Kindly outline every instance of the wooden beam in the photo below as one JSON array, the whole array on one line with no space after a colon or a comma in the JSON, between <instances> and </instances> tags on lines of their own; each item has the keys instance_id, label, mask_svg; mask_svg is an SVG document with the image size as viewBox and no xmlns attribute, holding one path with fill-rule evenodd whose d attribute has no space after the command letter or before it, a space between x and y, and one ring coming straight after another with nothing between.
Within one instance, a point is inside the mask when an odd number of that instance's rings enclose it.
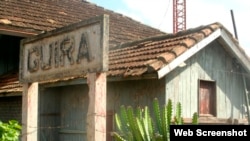
<instances>
[{"instance_id":1,"label":"wooden beam","mask_svg":"<svg viewBox=\"0 0 250 141\"><path fill-rule=\"evenodd\" d=\"M20 92L10 92L6 93L0 93L0 97L5 97L18 96L22 96L22 93Z\"/></svg>"},{"instance_id":2,"label":"wooden beam","mask_svg":"<svg viewBox=\"0 0 250 141\"><path fill-rule=\"evenodd\" d=\"M245 99L247 112L248 122L249 125L250 123L250 114L249 107L250 107L249 103L249 99L248 94L249 96L249 90L248 92L247 87L245 77L243 74L242 77L244 86L245 98L244 96Z\"/></svg>"},{"instance_id":3,"label":"wooden beam","mask_svg":"<svg viewBox=\"0 0 250 141\"><path fill-rule=\"evenodd\" d=\"M0 34L15 36L24 37L29 37L37 35L41 33L41 31L25 31L25 29L17 28L12 27L0 26Z\"/></svg>"},{"instance_id":4,"label":"wooden beam","mask_svg":"<svg viewBox=\"0 0 250 141\"><path fill-rule=\"evenodd\" d=\"M226 125L231 124L243 124L247 125L248 123L247 119L238 119L224 118L208 117L199 117L198 121L200 125L201 124L214 124L212 125L217 124L228 124ZM192 118L185 118L183 119L184 123L185 124L192 124Z\"/></svg>"},{"instance_id":5,"label":"wooden beam","mask_svg":"<svg viewBox=\"0 0 250 141\"><path fill-rule=\"evenodd\" d=\"M89 104L87 116L87 140L90 141L106 141L106 73L89 73L87 76L87 81L89 88Z\"/></svg>"},{"instance_id":6,"label":"wooden beam","mask_svg":"<svg viewBox=\"0 0 250 141\"><path fill-rule=\"evenodd\" d=\"M68 80L58 80L54 82L53 81L51 82L47 82L43 83L45 82L39 83L40 90L42 88L40 87L45 88L56 87L63 86L76 85L83 84L87 84L87 81L85 77L81 78L76 78ZM127 77L117 76L111 77L113 76L107 77L107 82L125 81L132 80L141 80L154 79L158 79L157 74L155 73L151 73L147 74L144 74L140 76L131 76Z\"/></svg>"},{"instance_id":7,"label":"wooden beam","mask_svg":"<svg viewBox=\"0 0 250 141\"><path fill-rule=\"evenodd\" d=\"M29 83L27 83L23 84L23 93L22 100L23 98L22 105L22 141L37 141L38 133L38 94L39 90L38 85L40 85L36 82L34 83L27 84Z\"/></svg>"},{"instance_id":8,"label":"wooden beam","mask_svg":"<svg viewBox=\"0 0 250 141\"><path fill-rule=\"evenodd\" d=\"M212 33L212 34L205 38L203 40L196 44L188 50L181 55L177 57L177 58L172 61L167 65L158 71L158 77L159 79L163 77L171 71L177 67L182 63L191 57L202 49L206 47L206 46L217 38L221 35L221 29L217 29L217 30Z\"/></svg>"}]
</instances>

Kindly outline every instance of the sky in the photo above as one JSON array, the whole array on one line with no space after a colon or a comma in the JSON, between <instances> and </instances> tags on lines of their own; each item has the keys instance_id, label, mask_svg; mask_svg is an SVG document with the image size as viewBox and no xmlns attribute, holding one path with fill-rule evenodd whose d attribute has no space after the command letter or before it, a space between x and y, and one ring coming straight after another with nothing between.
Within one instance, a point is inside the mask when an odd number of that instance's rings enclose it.
<instances>
[{"instance_id":1,"label":"sky","mask_svg":"<svg viewBox=\"0 0 250 141\"><path fill-rule=\"evenodd\" d=\"M248 33L250 33L250 21L248 18L250 14L250 0L186 0L186 29L198 27L202 25L207 25L216 22L220 23L231 32L234 37L235 33L233 26L232 13L234 18L236 29L236 31L240 45L250 57L250 39ZM87 0L97 5L124 15L129 17L142 23L161 30L167 33L173 33L173 15L172 17L173 5L172 0Z\"/></svg>"}]
</instances>

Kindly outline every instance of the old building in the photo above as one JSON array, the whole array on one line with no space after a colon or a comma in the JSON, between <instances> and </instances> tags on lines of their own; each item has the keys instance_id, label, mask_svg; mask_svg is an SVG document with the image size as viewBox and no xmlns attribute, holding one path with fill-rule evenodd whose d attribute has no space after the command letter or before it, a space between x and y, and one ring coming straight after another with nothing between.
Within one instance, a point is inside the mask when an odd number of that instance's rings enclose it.
<instances>
[{"instance_id":1,"label":"old building","mask_svg":"<svg viewBox=\"0 0 250 141\"><path fill-rule=\"evenodd\" d=\"M219 124L247 124L247 95L245 90L249 89L250 60L238 43L223 25L219 23L213 23L184 31L176 34L167 34L158 30L142 24L122 15L97 6L91 3L84 1L65 1L0 1L0 42L3 47L0 53L0 72L1 76L0 87L0 119L7 120L15 118L21 122L22 86L19 82L19 63L20 41L25 38L43 34L68 25L89 19L93 17L105 14L109 15L110 20L109 27L109 61L107 75L107 131L113 131L113 115L118 110L120 105L142 106L151 104L152 99L156 97L160 99L162 105L170 98L175 102L181 102L183 106L183 116L186 122L190 122L193 113L198 111L200 118L200 123ZM89 101L88 96L88 87L85 75L78 76L65 78L61 78L39 83L39 89L38 116L39 122L37 128L40 140L58 140L62 141L71 140L86 140L86 119ZM108 133L107 138L111 138Z\"/></svg>"},{"instance_id":2,"label":"old building","mask_svg":"<svg viewBox=\"0 0 250 141\"><path fill-rule=\"evenodd\" d=\"M1 1L0 28L1 35L0 36L0 41L3 47L0 56L0 62L1 88L0 92L3 100L10 99L5 96L18 96L12 99L14 104L9 105L5 104L0 107L7 107L3 109L8 109L14 112L13 108L19 111L18 114L13 113L12 116L1 113L1 119L5 121L12 118L19 119L21 122L20 109L21 103L13 99L17 99L21 100L22 89L18 81L19 58L20 44L20 40L29 37L33 36L61 27L93 17L98 16L102 14L106 14L110 15L110 49L118 44L136 39L140 39L158 34L163 34L162 32L142 24L122 15L87 2L75 1L46 1L42 2L38 1Z\"/></svg>"}]
</instances>

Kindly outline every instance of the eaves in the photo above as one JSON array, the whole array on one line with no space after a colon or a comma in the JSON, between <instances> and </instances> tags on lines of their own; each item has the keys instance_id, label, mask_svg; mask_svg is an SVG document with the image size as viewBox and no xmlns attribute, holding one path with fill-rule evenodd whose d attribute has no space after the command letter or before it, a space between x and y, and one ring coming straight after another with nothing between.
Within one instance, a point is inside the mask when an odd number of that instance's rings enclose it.
<instances>
[{"instance_id":1,"label":"eaves","mask_svg":"<svg viewBox=\"0 0 250 141\"><path fill-rule=\"evenodd\" d=\"M220 28L218 29L208 36L201 41L196 44L188 50L179 56L171 62L163 67L159 70L157 72L158 79L162 78L163 77L176 68L195 54L204 48L208 46L207 45L217 39L223 46L232 56L233 57L237 59L242 66L246 69L249 74L250 72L250 60L240 46L239 46L237 41L235 41L235 39L228 35L228 31L227 30L223 28Z\"/></svg>"}]
</instances>

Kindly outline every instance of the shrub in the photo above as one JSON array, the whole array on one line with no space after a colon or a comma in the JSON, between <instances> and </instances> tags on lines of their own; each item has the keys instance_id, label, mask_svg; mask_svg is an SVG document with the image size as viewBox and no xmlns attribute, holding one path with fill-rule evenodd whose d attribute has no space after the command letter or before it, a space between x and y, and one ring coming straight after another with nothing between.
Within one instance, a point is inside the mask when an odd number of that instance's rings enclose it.
<instances>
[{"instance_id":1,"label":"shrub","mask_svg":"<svg viewBox=\"0 0 250 141\"><path fill-rule=\"evenodd\" d=\"M9 122L5 123L0 121L0 141L18 141L19 139L21 129L21 125L19 125L19 123L15 120L10 120Z\"/></svg>"}]
</instances>

